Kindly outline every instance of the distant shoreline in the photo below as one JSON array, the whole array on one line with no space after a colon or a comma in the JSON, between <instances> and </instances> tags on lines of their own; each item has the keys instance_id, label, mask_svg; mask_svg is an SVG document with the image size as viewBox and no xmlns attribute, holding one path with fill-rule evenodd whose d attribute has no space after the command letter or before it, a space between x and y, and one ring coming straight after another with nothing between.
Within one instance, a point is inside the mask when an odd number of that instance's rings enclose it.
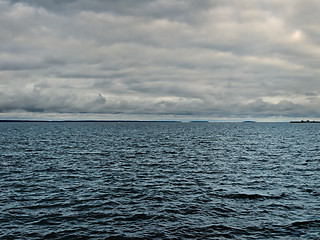
<instances>
[{"instance_id":1,"label":"distant shoreline","mask_svg":"<svg viewBox=\"0 0 320 240\"><path fill-rule=\"evenodd\" d=\"M320 123L320 121L315 121L305 120L307 121L302 120L300 121L290 121L290 123Z\"/></svg>"}]
</instances>

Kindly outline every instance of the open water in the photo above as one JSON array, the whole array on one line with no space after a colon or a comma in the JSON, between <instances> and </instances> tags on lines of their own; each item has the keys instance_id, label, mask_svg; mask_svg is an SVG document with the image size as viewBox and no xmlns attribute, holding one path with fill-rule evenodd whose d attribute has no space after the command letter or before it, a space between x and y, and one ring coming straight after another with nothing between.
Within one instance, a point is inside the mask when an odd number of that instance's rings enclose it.
<instances>
[{"instance_id":1,"label":"open water","mask_svg":"<svg viewBox=\"0 0 320 240\"><path fill-rule=\"evenodd\" d=\"M0 239L230 239L320 239L320 124L258 123L62 123L0 123Z\"/></svg>"}]
</instances>

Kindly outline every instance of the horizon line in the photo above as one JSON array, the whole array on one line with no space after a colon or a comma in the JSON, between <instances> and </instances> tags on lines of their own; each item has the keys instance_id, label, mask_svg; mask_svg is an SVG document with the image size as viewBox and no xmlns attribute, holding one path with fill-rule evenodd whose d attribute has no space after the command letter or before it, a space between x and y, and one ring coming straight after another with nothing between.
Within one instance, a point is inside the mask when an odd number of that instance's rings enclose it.
<instances>
[{"instance_id":1,"label":"horizon line","mask_svg":"<svg viewBox=\"0 0 320 240\"><path fill-rule=\"evenodd\" d=\"M160 122L167 123L262 123L266 122L273 123L289 123L293 121L262 121L260 122L256 121L240 120L236 121L220 120L172 120L41 120L21 119L0 119L0 123L3 122L35 122L56 123L61 123L66 122L64 123L71 122L92 122L119 123L142 123L146 122L155 123L162 123Z\"/></svg>"}]
</instances>

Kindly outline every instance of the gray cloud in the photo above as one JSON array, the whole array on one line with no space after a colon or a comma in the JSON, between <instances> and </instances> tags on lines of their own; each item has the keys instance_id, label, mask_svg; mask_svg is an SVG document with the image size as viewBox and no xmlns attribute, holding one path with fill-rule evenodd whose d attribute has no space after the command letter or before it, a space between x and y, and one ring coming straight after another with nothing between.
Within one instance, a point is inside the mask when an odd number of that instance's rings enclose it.
<instances>
[{"instance_id":1,"label":"gray cloud","mask_svg":"<svg viewBox=\"0 0 320 240\"><path fill-rule=\"evenodd\" d=\"M111 118L120 116L144 116L155 119L159 116L202 118L271 118L320 117L317 103L320 95L319 66L320 53L319 40L320 29L317 2L309 0L279 1L262 0L220 1L180 1L176 0L132 1L71 0L67 1L0 0L0 108L1 116L23 116L27 112L47 116L54 114L73 114L79 118L79 112L86 116L101 114Z\"/></svg>"}]
</instances>

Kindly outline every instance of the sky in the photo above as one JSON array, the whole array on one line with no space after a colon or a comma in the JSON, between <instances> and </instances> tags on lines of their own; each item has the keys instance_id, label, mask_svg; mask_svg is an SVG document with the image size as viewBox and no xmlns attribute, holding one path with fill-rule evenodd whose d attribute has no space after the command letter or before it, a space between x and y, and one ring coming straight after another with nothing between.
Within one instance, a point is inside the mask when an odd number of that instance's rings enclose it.
<instances>
[{"instance_id":1,"label":"sky","mask_svg":"<svg viewBox=\"0 0 320 240\"><path fill-rule=\"evenodd\" d=\"M0 119L72 119L137 120L242 120L281 121L320 118L320 5L318 0L119 0L0 0Z\"/></svg>"}]
</instances>

